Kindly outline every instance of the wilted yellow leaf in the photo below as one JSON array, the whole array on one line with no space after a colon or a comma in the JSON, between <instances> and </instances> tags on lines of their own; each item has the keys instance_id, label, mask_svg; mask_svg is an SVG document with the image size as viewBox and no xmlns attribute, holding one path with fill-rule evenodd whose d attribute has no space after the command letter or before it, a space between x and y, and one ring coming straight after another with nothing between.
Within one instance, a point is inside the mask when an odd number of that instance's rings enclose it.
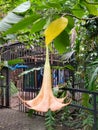
<instances>
[{"instance_id":1,"label":"wilted yellow leaf","mask_svg":"<svg viewBox=\"0 0 98 130\"><path fill-rule=\"evenodd\" d=\"M53 40L54 39L64 30L68 23L68 19L64 17L61 17L57 19L50 23L50 24L47 28L44 33L45 35L45 42L47 45L51 43Z\"/></svg>"}]
</instances>

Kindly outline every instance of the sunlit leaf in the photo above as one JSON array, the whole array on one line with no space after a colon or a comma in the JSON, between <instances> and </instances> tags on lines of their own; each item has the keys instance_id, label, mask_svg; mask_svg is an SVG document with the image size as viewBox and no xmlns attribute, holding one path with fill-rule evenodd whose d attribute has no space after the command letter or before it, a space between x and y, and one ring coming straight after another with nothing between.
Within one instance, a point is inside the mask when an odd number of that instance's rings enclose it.
<instances>
[{"instance_id":1,"label":"sunlit leaf","mask_svg":"<svg viewBox=\"0 0 98 130\"><path fill-rule=\"evenodd\" d=\"M25 2L20 5L13 10L13 12L18 13L22 13L28 10L30 7L31 6L30 1L26 1L28 2Z\"/></svg>"},{"instance_id":2,"label":"sunlit leaf","mask_svg":"<svg viewBox=\"0 0 98 130\"><path fill-rule=\"evenodd\" d=\"M25 2L18 6L10 12L9 11L8 15L3 18L0 22L0 31L5 31L12 27L12 24L15 24L19 22L19 21L24 17L18 14L21 13L22 13L27 11L30 7L30 2L28 1L29 2Z\"/></svg>"},{"instance_id":3,"label":"sunlit leaf","mask_svg":"<svg viewBox=\"0 0 98 130\"><path fill-rule=\"evenodd\" d=\"M63 31L59 36L55 38L54 43L55 48L60 52L58 53L62 53L61 54L65 52L66 51L66 47L69 46L69 37L66 31Z\"/></svg>"},{"instance_id":4,"label":"sunlit leaf","mask_svg":"<svg viewBox=\"0 0 98 130\"><path fill-rule=\"evenodd\" d=\"M81 4L83 4L83 6L85 6L90 14L92 14L98 16L98 2L97 4L93 4L84 0L80 0Z\"/></svg>"},{"instance_id":5,"label":"sunlit leaf","mask_svg":"<svg viewBox=\"0 0 98 130\"><path fill-rule=\"evenodd\" d=\"M19 16L11 12L7 15L7 16L0 21L0 31L5 31L10 28L11 28L11 24L14 24L20 21L23 17L21 16Z\"/></svg>"},{"instance_id":6,"label":"sunlit leaf","mask_svg":"<svg viewBox=\"0 0 98 130\"><path fill-rule=\"evenodd\" d=\"M1 31L5 31L10 28L11 28L11 25L5 22L1 21L0 24L0 33Z\"/></svg>"},{"instance_id":7,"label":"sunlit leaf","mask_svg":"<svg viewBox=\"0 0 98 130\"><path fill-rule=\"evenodd\" d=\"M19 22L23 17L15 14L11 12L9 13L8 14L3 20L3 22L10 23L14 23L12 24Z\"/></svg>"},{"instance_id":8,"label":"sunlit leaf","mask_svg":"<svg viewBox=\"0 0 98 130\"><path fill-rule=\"evenodd\" d=\"M51 43L60 33L64 30L68 23L68 19L63 17L61 17L57 19L50 23L50 24L47 28L44 33L45 35L45 42L47 45Z\"/></svg>"}]
</instances>

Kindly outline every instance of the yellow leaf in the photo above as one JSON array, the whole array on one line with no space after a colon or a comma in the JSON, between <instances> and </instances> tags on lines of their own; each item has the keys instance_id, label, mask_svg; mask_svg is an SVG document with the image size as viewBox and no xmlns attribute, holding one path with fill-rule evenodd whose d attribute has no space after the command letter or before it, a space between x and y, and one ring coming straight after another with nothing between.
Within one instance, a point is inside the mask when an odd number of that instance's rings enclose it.
<instances>
[{"instance_id":1,"label":"yellow leaf","mask_svg":"<svg viewBox=\"0 0 98 130\"><path fill-rule=\"evenodd\" d=\"M47 28L44 33L45 35L45 41L46 45L50 44L60 33L64 30L68 23L68 19L64 17L61 17L57 19L50 23L50 24Z\"/></svg>"}]
</instances>

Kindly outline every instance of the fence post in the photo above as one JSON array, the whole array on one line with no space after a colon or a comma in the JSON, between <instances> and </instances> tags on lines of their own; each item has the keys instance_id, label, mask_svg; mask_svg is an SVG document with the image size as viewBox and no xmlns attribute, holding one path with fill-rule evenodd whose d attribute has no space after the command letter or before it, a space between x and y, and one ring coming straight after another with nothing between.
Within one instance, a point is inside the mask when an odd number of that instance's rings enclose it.
<instances>
[{"instance_id":1,"label":"fence post","mask_svg":"<svg viewBox=\"0 0 98 130\"><path fill-rule=\"evenodd\" d=\"M9 93L10 89L10 85L9 74L9 69L8 68L4 68L6 69L6 107L9 107L10 106L9 102L10 98L9 99L10 94Z\"/></svg>"},{"instance_id":2,"label":"fence post","mask_svg":"<svg viewBox=\"0 0 98 130\"><path fill-rule=\"evenodd\" d=\"M93 125L94 130L97 130L97 114L96 101L96 95L97 94L93 93L94 101L94 127Z\"/></svg>"}]
</instances>

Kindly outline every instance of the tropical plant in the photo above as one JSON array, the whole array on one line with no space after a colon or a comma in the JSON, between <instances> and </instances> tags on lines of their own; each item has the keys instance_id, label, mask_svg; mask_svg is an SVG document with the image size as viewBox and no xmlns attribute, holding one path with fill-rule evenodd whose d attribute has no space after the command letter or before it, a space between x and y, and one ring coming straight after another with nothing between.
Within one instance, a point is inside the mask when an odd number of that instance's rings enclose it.
<instances>
[{"instance_id":1,"label":"tropical plant","mask_svg":"<svg viewBox=\"0 0 98 130\"><path fill-rule=\"evenodd\" d=\"M98 7L97 3L93 3L93 4L85 0L80 0L74 1L76 0L68 1L70 0L62 1L64 0L59 0L58 3L53 0L45 1L43 0L42 2L40 1L31 0L31 7L30 7L30 3L28 2L23 3L20 7L22 6L21 12L23 10L29 9L26 14L25 12L25 17L23 17L24 15L22 14L23 15L22 18L19 22L13 23L13 26L7 27L6 28L7 31L3 33L3 35L7 34L11 34L16 33L19 40L21 36L23 40L25 35L27 40L35 42L34 41L34 40L37 35L37 33L40 37L44 36L42 35L42 31L55 19L56 19L61 16L66 16L68 19L68 25L66 31L62 32L59 36L60 37L55 38L54 41L55 48L61 53L62 53L66 52L66 48L68 52L70 50L65 46L69 46L69 34L70 30L74 27L74 22L76 18L81 24L81 21L85 21L84 22L93 18L84 18L85 15L89 15L90 14L94 15L94 18L92 19L95 19L98 13L97 12L97 7ZM17 17L19 17L21 15L19 10L17 10ZM29 7L31 8L30 9L28 8L25 9L24 4L27 3L27 7ZM2 24L2 19L0 23ZM6 15L5 19L7 17ZM13 21L10 22L9 24ZM57 44L60 43L62 44ZM65 36L65 40L64 38ZM66 44L65 42L66 40Z\"/></svg>"},{"instance_id":2,"label":"tropical plant","mask_svg":"<svg viewBox=\"0 0 98 130\"><path fill-rule=\"evenodd\" d=\"M87 89L92 90L90 91L95 90L96 86L92 88L97 81L96 77L96 73L97 69L91 66L90 68L89 64L96 61L96 57L98 56L98 33L97 35L98 29L98 4L97 0L58 0L58 2L54 0L47 0L49 1L44 0L40 1L41 0L34 1L36 0L30 0L32 1L26 5L28 6L27 10L24 11L24 13L16 12L15 13L12 11L16 17L13 18L18 18L18 22L12 21L8 21L7 24L6 24L2 26L4 19L8 18L9 14L4 18L0 21L1 29L0 37L0 41L3 43L11 38L12 40L12 34L14 34L15 38L20 41L24 42L28 45L35 44L43 44L44 39L44 35L46 38L47 34L48 33L50 29L48 27L48 31L46 30L44 34L43 32L50 24L53 29L52 33L49 33L50 37L48 36L49 39L45 39L47 44L50 46L50 42L52 42L52 44L60 54L64 54L64 62L66 62L66 59L71 57L72 64L74 64L76 71L73 72L75 72L75 76L78 77L79 82L80 81L85 81L84 84L84 88ZM84 104L88 105L89 99L89 95L83 95L84 102L85 101L86 101ZM59 23L59 24L62 29L62 31L58 33L59 29L57 25L55 28L56 22ZM66 17L68 20L68 24L66 30L64 27L66 23L65 21ZM92 74L91 82L89 82L90 76L88 75ZM22 6L26 3L23 3L23 5L21 5L23 10L26 8ZM59 20L53 23L52 22L52 21L56 21L54 20ZM10 18L12 19L12 17L10 14ZM2 30L2 27L4 27L4 30ZM63 28L61 25L63 25L64 24ZM71 30L74 28L74 31ZM66 53L68 54L66 57ZM94 74L92 73L95 72Z\"/></svg>"}]
</instances>

